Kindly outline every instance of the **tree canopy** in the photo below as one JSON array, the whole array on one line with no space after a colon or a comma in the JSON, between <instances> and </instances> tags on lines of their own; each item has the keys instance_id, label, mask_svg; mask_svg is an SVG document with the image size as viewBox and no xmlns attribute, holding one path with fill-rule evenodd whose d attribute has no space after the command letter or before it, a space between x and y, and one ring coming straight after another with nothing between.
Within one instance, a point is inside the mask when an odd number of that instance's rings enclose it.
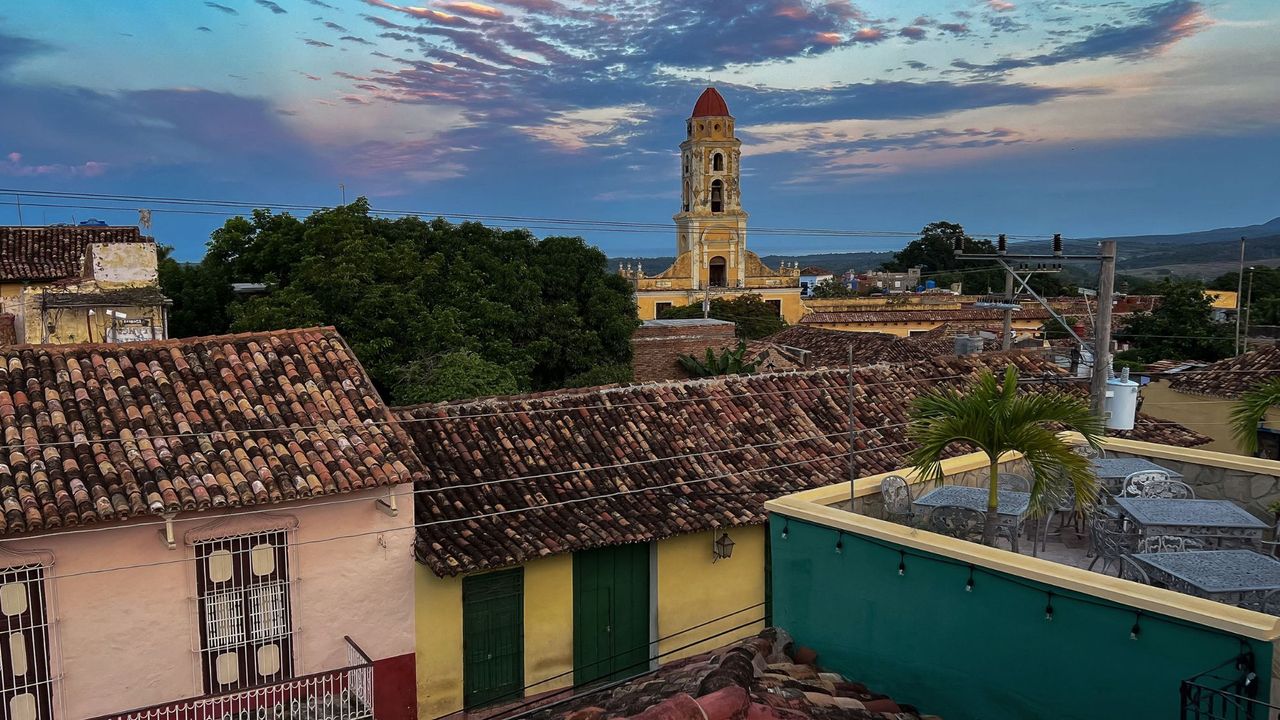
<instances>
[{"instance_id":1,"label":"tree canopy","mask_svg":"<svg viewBox=\"0 0 1280 720\"><path fill-rule=\"evenodd\" d=\"M849 288L842 279L835 277L829 277L816 284L811 291L814 298L825 299L850 298L859 296L859 292Z\"/></svg>"},{"instance_id":2,"label":"tree canopy","mask_svg":"<svg viewBox=\"0 0 1280 720\"><path fill-rule=\"evenodd\" d=\"M1124 328L1113 333L1117 339L1131 341L1143 363L1165 359L1179 360L1188 359L1212 361L1225 357L1231 350L1231 328L1212 321L1211 301L1204 293L1204 285L1197 281L1165 279L1152 288L1154 293L1162 296L1159 305L1151 312L1138 313L1131 317Z\"/></svg>"},{"instance_id":3,"label":"tree canopy","mask_svg":"<svg viewBox=\"0 0 1280 720\"><path fill-rule=\"evenodd\" d=\"M175 303L169 328L175 336L333 324L352 346L380 390L393 404L433 401L629 380L630 336L638 323L628 283L607 270L605 255L576 237L550 237L539 240L526 230L500 230L473 223L460 224L409 217L392 220L370 216L366 199L301 218L262 210L229 220L213 234L202 262L184 265L164 257L160 270L161 285ZM266 283L269 292L252 298L235 298L230 282Z\"/></svg>"},{"instance_id":4,"label":"tree canopy","mask_svg":"<svg viewBox=\"0 0 1280 720\"><path fill-rule=\"evenodd\" d=\"M778 332L786 327L786 322L779 316L779 310L756 295L747 293L730 298L717 297L710 300L708 318L730 321L736 323L736 336L742 339L758 339ZM659 319L683 319L704 317L701 302L668 308L659 314Z\"/></svg>"},{"instance_id":5,"label":"tree canopy","mask_svg":"<svg viewBox=\"0 0 1280 720\"><path fill-rule=\"evenodd\" d=\"M1280 325L1280 269L1266 266L1257 266L1245 271L1242 289L1245 294L1240 298L1243 306L1247 307L1246 316L1250 326L1267 325ZM1236 291L1239 274L1235 272L1229 272L1218 277L1209 284L1209 289Z\"/></svg>"},{"instance_id":6,"label":"tree canopy","mask_svg":"<svg viewBox=\"0 0 1280 720\"><path fill-rule=\"evenodd\" d=\"M911 268L919 266L926 277L936 281L940 287L957 282L963 283L965 291L972 294L1003 293L1005 285L1005 271L999 267L984 261L962 260L955 257L954 246L956 239L962 239L966 253L995 255L996 247L990 240L974 238L968 235L960 224L938 220L923 227L918 237L896 253L893 260L883 263L880 269L891 272L905 272ZM1029 284L1041 295L1075 294L1075 285L1054 274L1035 274Z\"/></svg>"}]
</instances>

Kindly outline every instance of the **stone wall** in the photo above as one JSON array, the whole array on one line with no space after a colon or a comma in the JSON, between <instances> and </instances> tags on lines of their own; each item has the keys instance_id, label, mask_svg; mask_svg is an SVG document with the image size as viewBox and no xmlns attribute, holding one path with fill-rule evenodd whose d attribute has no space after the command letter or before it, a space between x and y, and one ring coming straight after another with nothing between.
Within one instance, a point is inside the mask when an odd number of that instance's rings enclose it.
<instances>
[{"instance_id":1,"label":"stone wall","mask_svg":"<svg viewBox=\"0 0 1280 720\"><path fill-rule=\"evenodd\" d=\"M1277 516L1266 508L1272 503L1280 500L1280 475L1266 474L1166 458L1146 458L1164 467L1182 474L1182 480L1193 488L1198 499L1225 499L1233 501L1257 517L1272 524ZM1108 451L1108 457L1143 457L1140 455Z\"/></svg>"},{"instance_id":2,"label":"stone wall","mask_svg":"<svg viewBox=\"0 0 1280 720\"><path fill-rule=\"evenodd\" d=\"M688 375L678 361L679 354L702 356L709 347L718 353L721 349L736 346L735 325L731 321L712 320L646 321L632 336L634 380L639 381L657 381L688 378Z\"/></svg>"}]
</instances>

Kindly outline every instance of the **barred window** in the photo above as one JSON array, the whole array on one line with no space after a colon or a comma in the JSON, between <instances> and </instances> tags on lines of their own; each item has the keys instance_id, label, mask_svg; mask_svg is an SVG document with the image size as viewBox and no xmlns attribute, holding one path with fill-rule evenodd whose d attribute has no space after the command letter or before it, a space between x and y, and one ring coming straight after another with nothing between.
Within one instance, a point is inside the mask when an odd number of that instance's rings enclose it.
<instances>
[{"instance_id":1,"label":"barred window","mask_svg":"<svg viewBox=\"0 0 1280 720\"><path fill-rule=\"evenodd\" d=\"M52 720L52 679L49 666L49 619L45 602L44 569L40 564L0 569L0 717L15 720Z\"/></svg>"},{"instance_id":2,"label":"barred window","mask_svg":"<svg viewBox=\"0 0 1280 720\"><path fill-rule=\"evenodd\" d=\"M205 692L213 693L278 682L292 677L292 623L287 565L287 531L272 532L231 537L197 543L199 610L200 614L202 674Z\"/></svg>"}]
</instances>

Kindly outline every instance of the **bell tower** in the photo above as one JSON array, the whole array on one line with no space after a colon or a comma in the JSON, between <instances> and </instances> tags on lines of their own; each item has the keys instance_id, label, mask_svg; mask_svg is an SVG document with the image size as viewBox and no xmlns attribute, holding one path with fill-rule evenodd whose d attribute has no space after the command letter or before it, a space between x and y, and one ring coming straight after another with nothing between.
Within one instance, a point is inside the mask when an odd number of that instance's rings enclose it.
<instances>
[{"instance_id":1,"label":"bell tower","mask_svg":"<svg viewBox=\"0 0 1280 720\"><path fill-rule=\"evenodd\" d=\"M686 124L686 138L681 144L682 186L680 211L674 216L677 232L677 255L691 252L690 277L693 288L716 287L744 287L745 278L746 233L747 215L741 205L739 177L740 141L735 135L733 118L724 99L714 87L708 87L698 99Z\"/></svg>"}]
</instances>

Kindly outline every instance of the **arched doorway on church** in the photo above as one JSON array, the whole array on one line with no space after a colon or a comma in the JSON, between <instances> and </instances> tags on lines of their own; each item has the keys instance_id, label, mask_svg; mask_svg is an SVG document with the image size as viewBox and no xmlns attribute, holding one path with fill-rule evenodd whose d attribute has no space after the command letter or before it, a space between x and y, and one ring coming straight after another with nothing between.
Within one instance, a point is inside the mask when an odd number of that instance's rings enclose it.
<instances>
[{"instance_id":1,"label":"arched doorway on church","mask_svg":"<svg viewBox=\"0 0 1280 720\"><path fill-rule=\"evenodd\" d=\"M720 256L710 258L709 265L708 281L710 286L715 287L725 287L727 283L726 262L724 257Z\"/></svg>"}]
</instances>

